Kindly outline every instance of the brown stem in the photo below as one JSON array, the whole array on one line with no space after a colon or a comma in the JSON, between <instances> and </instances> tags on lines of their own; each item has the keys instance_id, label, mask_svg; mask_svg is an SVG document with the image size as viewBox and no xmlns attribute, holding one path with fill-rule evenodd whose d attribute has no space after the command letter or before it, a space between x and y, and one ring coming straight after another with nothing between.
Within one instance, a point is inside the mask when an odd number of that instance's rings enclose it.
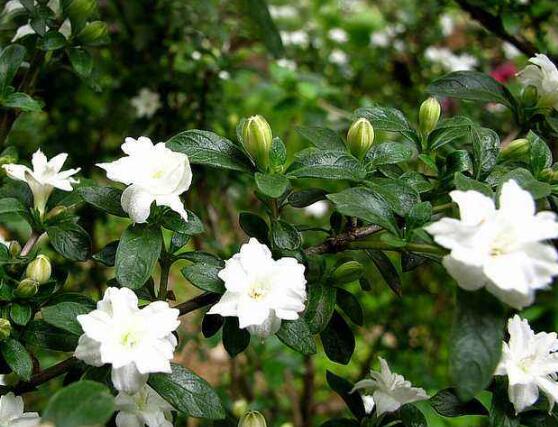
<instances>
[{"instance_id":1,"label":"brown stem","mask_svg":"<svg viewBox=\"0 0 558 427\"><path fill-rule=\"evenodd\" d=\"M191 299L173 307L180 311L180 315L184 315L191 312L195 310L212 304L218 301L220 296L217 294L206 292Z\"/></svg>"},{"instance_id":2,"label":"brown stem","mask_svg":"<svg viewBox=\"0 0 558 427\"><path fill-rule=\"evenodd\" d=\"M42 235L34 231L30 235L29 239L24 246L20 254L22 256L27 256L31 251L41 236Z\"/></svg>"},{"instance_id":3,"label":"brown stem","mask_svg":"<svg viewBox=\"0 0 558 427\"><path fill-rule=\"evenodd\" d=\"M20 383L13 389L14 393L19 394L34 390L38 386L69 371L72 367L76 366L79 362L75 357L71 357L59 363L50 367L31 377L31 379L27 382Z\"/></svg>"},{"instance_id":4,"label":"brown stem","mask_svg":"<svg viewBox=\"0 0 558 427\"><path fill-rule=\"evenodd\" d=\"M313 361L310 356L305 356L304 360L305 370L303 381L303 388L302 397L300 403L302 417L303 427L312 427L312 420L314 413L314 404L313 400L314 392L314 377L315 375Z\"/></svg>"},{"instance_id":5,"label":"brown stem","mask_svg":"<svg viewBox=\"0 0 558 427\"><path fill-rule=\"evenodd\" d=\"M371 225L352 229L352 230L346 232L327 239L322 243L318 245L310 247L305 250L306 255L317 255L325 253L330 253L339 252L348 249L350 242L368 237L369 236L382 230L382 228L376 225Z\"/></svg>"}]
</instances>

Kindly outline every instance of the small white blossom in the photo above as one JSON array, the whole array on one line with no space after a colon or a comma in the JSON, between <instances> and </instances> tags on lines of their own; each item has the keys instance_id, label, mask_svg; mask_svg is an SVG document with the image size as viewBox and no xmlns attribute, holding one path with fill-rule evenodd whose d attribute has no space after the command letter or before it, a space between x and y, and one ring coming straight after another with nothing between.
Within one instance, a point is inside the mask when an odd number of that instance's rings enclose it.
<instances>
[{"instance_id":1,"label":"small white blossom","mask_svg":"<svg viewBox=\"0 0 558 427\"><path fill-rule=\"evenodd\" d=\"M131 105L135 108L137 117L142 118L142 117L151 118L161 107L160 95L158 93L151 90L147 88L143 88L139 91L138 95L131 99Z\"/></svg>"},{"instance_id":2,"label":"small white blossom","mask_svg":"<svg viewBox=\"0 0 558 427\"><path fill-rule=\"evenodd\" d=\"M349 39L349 37L346 31L340 28L334 28L330 30L329 29L328 35L329 39L335 42L340 43L346 43Z\"/></svg>"},{"instance_id":3,"label":"small white blossom","mask_svg":"<svg viewBox=\"0 0 558 427\"><path fill-rule=\"evenodd\" d=\"M124 211L128 213L131 219L137 223L144 223L149 216L151 204L155 202L158 206L168 206L187 222L187 213L179 196L190 188L192 173L187 155L170 150L162 142L154 145L148 137L141 137L136 140L132 138L126 138L121 147L126 156L110 163L102 163L96 165L106 170L108 179L128 185L122 194L121 203Z\"/></svg>"},{"instance_id":4,"label":"small white blossom","mask_svg":"<svg viewBox=\"0 0 558 427\"><path fill-rule=\"evenodd\" d=\"M521 52L512 44L508 42L503 42L502 47L504 54L507 59L513 59L521 55Z\"/></svg>"},{"instance_id":5,"label":"small white blossom","mask_svg":"<svg viewBox=\"0 0 558 427\"><path fill-rule=\"evenodd\" d=\"M509 384L508 389L508 396L518 414L533 404L538 400L540 389L547 397L550 405L549 412L551 412L554 405L558 398L558 383L557 379L558 367L558 341L556 333L548 333L542 332L535 334L528 322L516 315L508 321L509 342L503 344L503 350L501 359L495 375L507 375Z\"/></svg>"},{"instance_id":6,"label":"small white blossom","mask_svg":"<svg viewBox=\"0 0 558 427\"><path fill-rule=\"evenodd\" d=\"M55 188L65 191L73 191L72 184L78 183L79 181L71 177L80 171L80 168L61 171L62 167L68 156L66 153L61 153L49 160L39 148L32 156L32 169L26 166L17 164L7 164L3 166L8 176L15 180L26 182L30 188L33 194L35 207L43 214L49 197L53 190Z\"/></svg>"},{"instance_id":7,"label":"small white blossom","mask_svg":"<svg viewBox=\"0 0 558 427\"><path fill-rule=\"evenodd\" d=\"M198 61L202 58L202 54L198 51L194 51L191 56L193 60Z\"/></svg>"},{"instance_id":8,"label":"small white blossom","mask_svg":"<svg viewBox=\"0 0 558 427\"><path fill-rule=\"evenodd\" d=\"M230 78L230 74L229 72L225 70L221 70L220 72L219 70L218 77L222 80L229 80Z\"/></svg>"},{"instance_id":9,"label":"small white blossom","mask_svg":"<svg viewBox=\"0 0 558 427\"><path fill-rule=\"evenodd\" d=\"M442 34L446 37L450 36L454 31L455 27L455 20L452 16L447 14L443 14L440 18L440 24L442 32Z\"/></svg>"},{"instance_id":10,"label":"small white blossom","mask_svg":"<svg viewBox=\"0 0 558 427\"><path fill-rule=\"evenodd\" d=\"M285 19L296 18L298 15L298 11L295 7L288 5L279 6L273 5L269 5L269 11L272 18L277 19Z\"/></svg>"},{"instance_id":11,"label":"small white blossom","mask_svg":"<svg viewBox=\"0 0 558 427\"><path fill-rule=\"evenodd\" d=\"M308 34L302 30L296 30L298 31L286 32L282 31L280 34L283 42L285 45L304 46L308 45L309 39Z\"/></svg>"},{"instance_id":12,"label":"small white blossom","mask_svg":"<svg viewBox=\"0 0 558 427\"><path fill-rule=\"evenodd\" d=\"M537 105L544 107L552 107L558 110L558 70L546 55L542 54L536 54L535 57L529 59L530 65L527 65L523 70L518 73L518 77L523 86L534 86L537 90L539 100Z\"/></svg>"},{"instance_id":13,"label":"small white blossom","mask_svg":"<svg viewBox=\"0 0 558 427\"><path fill-rule=\"evenodd\" d=\"M349 59L347 54L343 51L339 49L335 49L330 53L329 57L329 61L335 64L342 66L347 64Z\"/></svg>"},{"instance_id":14,"label":"small white blossom","mask_svg":"<svg viewBox=\"0 0 558 427\"><path fill-rule=\"evenodd\" d=\"M429 46L425 52L425 56L429 61L440 64L444 68L450 71L472 70L476 66L478 62L476 58L468 54L455 55L450 49L443 47L439 47Z\"/></svg>"},{"instance_id":15,"label":"small white blossom","mask_svg":"<svg viewBox=\"0 0 558 427\"><path fill-rule=\"evenodd\" d=\"M11 392L0 397L0 426L5 427L35 427L40 425L40 418L37 412L24 412L24 403L22 397L13 395L15 394Z\"/></svg>"},{"instance_id":16,"label":"small white blossom","mask_svg":"<svg viewBox=\"0 0 558 427\"><path fill-rule=\"evenodd\" d=\"M281 67L289 70L294 71L297 69L297 66L295 61L283 58L280 59L276 61L277 65Z\"/></svg>"},{"instance_id":17,"label":"small white blossom","mask_svg":"<svg viewBox=\"0 0 558 427\"><path fill-rule=\"evenodd\" d=\"M318 218L325 216L328 213L329 209L329 205L327 201L323 200L320 200L304 208L304 211L307 215L312 216Z\"/></svg>"},{"instance_id":18,"label":"small white blossom","mask_svg":"<svg viewBox=\"0 0 558 427\"><path fill-rule=\"evenodd\" d=\"M451 276L455 278L461 287L471 291L486 286L487 290L508 304L516 308L521 308L533 303L536 290L545 288L552 282L552 277L558 274L558 254L554 247L543 243L544 240L558 237L558 224L554 213L546 211L536 214L534 201L530 193L524 190L514 181L510 180L502 186L498 211L492 199L476 191L451 191L450 196L458 204L461 219L443 218L425 228L438 244L451 250L450 255L444 257L443 264Z\"/></svg>"},{"instance_id":19,"label":"small white blossom","mask_svg":"<svg viewBox=\"0 0 558 427\"><path fill-rule=\"evenodd\" d=\"M361 389L365 391L364 397L371 395L376 408L377 416L381 416L382 414L396 411L405 404L417 401L428 399L426 392L421 388L412 387L414 386L402 376L396 373L392 373L387 363L383 358L379 358L381 368L379 372L371 370L370 375L371 379L365 379L356 383L351 393Z\"/></svg>"},{"instance_id":20,"label":"small white blossom","mask_svg":"<svg viewBox=\"0 0 558 427\"><path fill-rule=\"evenodd\" d=\"M139 310L137 297L131 289L109 287L105 292L103 299L97 303L97 308L88 314L76 316L85 333L81 334L74 356L92 366L112 365L112 382L117 390L132 394L138 392L146 383L149 373L163 372L170 373L172 368L170 364L177 341L172 333L179 325L177 309L170 308L167 302L159 301L153 302Z\"/></svg>"},{"instance_id":21,"label":"small white blossom","mask_svg":"<svg viewBox=\"0 0 558 427\"><path fill-rule=\"evenodd\" d=\"M219 277L224 281L226 290L219 302L210 309L209 314L238 317L240 328L247 328L251 334L262 337L266 337L274 334L279 330L282 320L296 320L305 307L306 293L305 285L306 281L304 274L305 267L293 258L282 258L278 260L274 260L268 247L251 238L247 244L242 245L240 251L227 261L224 268L219 272Z\"/></svg>"},{"instance_id":22,"label":"small white blossom","mask_svg":"<svg viewBox=\"0 0 558 427\"><path fill-rule=\"evenodd\" d=\"M172 415L173 407L148 385L144 385L136 394L129 394L121 391L115 398L115 402L118 413L115 421L117 427L172 427Z\"/></svg>"}]
</instances>

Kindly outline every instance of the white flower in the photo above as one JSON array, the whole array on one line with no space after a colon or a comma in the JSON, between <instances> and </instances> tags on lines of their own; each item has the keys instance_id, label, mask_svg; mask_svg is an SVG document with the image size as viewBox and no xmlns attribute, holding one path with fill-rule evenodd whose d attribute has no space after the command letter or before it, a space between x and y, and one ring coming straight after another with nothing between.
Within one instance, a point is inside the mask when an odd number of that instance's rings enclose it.
<instances>
[{"instance_id":1,"label":"white flower","mask_svg":"<svg viewBox=\"0 0 558 427\"><path fill-rule=\"evenodd\" d=\"M293 258L282 258L274 261L268 247L251 238L247 244L242 245L240 251L227 261L224 268L219 272L219 276L225 283L226 290L219 302L210 309L209 313L224 316L231 316L238 317L240 328L247 328L251 334L264 337L274 334L279 330L282 320L295 320L299 318L299 313L305 309L306 290L305 288L306 280L304 276L305 267Z\"/></svg>"},{"instance_id":2,"label":"white flower","mask_svg":"<svg viewBox=\"0 0 558 427\"><path fill-rule=\"evenodd\" d=\"M24 403L22 397L16 396L11 392L0 397L0 426L5 427L32 427L39 426L41 420L37 412L24 412Z\"/></svg>"},{"instance_id":3,"label":"white flower","mask_svg":"<svg viewBox=\"0 0 558 427\"><path fill-rule=\"evenodd\" d=\"M447 37L451 35L454 31L455 27L455 20L452 16L447 14L443 14L440 18L440 24L442 32L443 35Z\"/></svg>"},{"instance_id":4,"label":"white flower","mask_svg":"<svg viewBox=\"0 0 558 427\"><path fill-rule=\"evenodd\" d=\"M508 42L503 42L502 47L505 57L509 59L513 59L522 54L521 53L513 44L512 44Z\"/></svg>"},{"instance_id":5,"label":"white flower","mask_svg":"<svg viewBox=\"0 0 558 427\"><path fill-rule=\"evenodd\" d=\"M508 395L515 408L516 414L521 412L536 402L539 396L539 389L547 396L550 406L549 411L550 413L558 397L558 383L556 375L558 371L558 341L556 333L548 333L542 332L535 334L528 322L516 315L508 321L509 342L503 344L503 351L501 360L495 374L500 375L507 375L509 384Z\"/></svg>"},{"instance_id":6,"label":"white flower","mask_svg":"<svg viewBox=\"0 0 558 427\"><path fill-rule=\"evenodd\" d=\"M125 143L121 145L122 150L127 156L110 163L102 163L96 165L106 170L108 179L128 185L122 194L121 203L124 211L128 213L131 219L138 224L146 221L150 213L150 206L154 202L159 206L168 206L180 215L187 222L187 213L179 196L189 188L192 180L192 173L187 155L175 152L167 148L164 143L153 144L149 138L141 137L136 140L132 138L126 138Z\"/></svg>"},{"instance_id":7,"label":"white flower","mask_svg":"<svg viewBox=\"0 0 558 427\"><path fill-rule=\"evenodd\" d=\"M279 6L273 5L269 5L269 11L271 16L275 19L283 19L296 18L298 15L298 10L294 7L289 5Z\"/></svg>"},{"instance_id":8,"label":"white flower","mask_svg":"<svg viewBox=\"0 0 558 427\"><path fill-rule=\"evenodd\" d=\"M230 78L230 74L229 72L225 70L220 70L218 74L218 77L223 80L229 80Z\"/></svg>"},{"instance_id":9,"label":"white flower","mask_svg":"<svg viewBox=\"0 0 558 427\"><path fill-rule=\"evenodd\" d=\"M297 66L295 61L283 58L276 61L277 65L281 67L289 70L294 71L297 69Z\"/></svg>"},{"instance_id":10,"label":"white flower","mask_svg":"<svg viewBox=\"0 0 558 427\"><path fill-rule=\"evenodd\" d=\"M476 66L478 62L476 58L468 54L455 55L449 48L441 47L443 48L431 46L425 50L425 56L429 61L440 64L444 68L450 71L471 70Z\"/></svg>"},{"instance_id":11,"label":"white flower","mask_svg":"<svg viewBox=\"0 0 558 427\"><path fill-rule=\"evenodd\" d=\"M375 406L375 402L373 396L364 394L361 396L365 412L368 415L372 413Z\"/></svg>"},{"instance_id":12,"label":"white flower","mask_svg":"<svg viewBox=\"0 0 558 427\"><path fill-rule=\"evenodd\" d=\"M492 199L476 191L451 191L450 196L459 206L461 220L444 218L426 227L426 231L433 235L436 242L442 246L451 250L451 254L443 258L443 263L450 275L454 277L462 288L473 291L483 287L506 303L516 308L521 308L533 303L536 289L546 288L551 282L552 277L558 274L558 255L553 246L542 243L544 240L558 237L558 224L554 213L546 211L535 214L535 203L530 193L524 190L514 181L510 180L502 186L498 211Z\"/></svg>"},{"instance_id":13,"label":"white flower","mask_svg":"<svg viewBox=\"0 0 558 427\"><path fill-rule=\"evenodd\" d=\"M193 51L195 52L192 52L191 56L193 60L198 61L202 58L202 54L198 51Z\"/></svg>"},{"instance_id":14,"label":"white flower","mask_svg":"<svg viewBox=\"0 0 558 427\"><path fill-rule=\"evenodd\" d=\"M80 338L74 356L92 366L112 365L112 382L116 389L130 393L136 393L146 383L149 373L161 372L171 373L170 363L177 341L172 333L179 325L177 309L170 308L167 302L159 301L153 302L139 310L137 297L131 289L109 287L105 292L103 299L97 303L97 308L88 314L76 316L85 333Z\"/></svg>"},{"instance_id":15,"label":"white flower","mask_svg":"<svg viewBox=\"0 0 558 427\"><path fill-rule=\"evenodd\" d=\"M116 423L117 427L172 427L172 415L173 407L148 385L144 385L136 394L129 394L124 392L120 392L115 399L116 406L119 411L116 417Z\"/></svg>"},{"instance_id":16,"label":"white flower","mask_svg":"<svg viewBox=\"0 0 558 427\"><path fill-rule=\"evenodd\" d=\"M403 376L391 372L388 364L383 358L379 358L381 367L380 372L371 370L370 375L371 379L365 379L356 383L351 393L361 389L366 392L364 396L371 395L376 407L377 416L381 416L382 414L396 411L404 404L422 400L428 399L426 392L421 388L412 387L411 383L405 380Z\"/></svg>"},{"instance_id":17,"label":"white flower","mask_svg":"<svg viewBox=\"0 0 558 427\"><path fill-rule=\"evenodd\" d=\"M304 211L307 215L312 216L318 218L325 216L328 213L329 209L329 205L327 201L323 200L320 200L304 208Z\"/></svg>"},{"instance_id":18,"label":"white flower","mask_svg":"<svg viewBox=\"0 0 558 427\"><path fill-rule=\"evenodd\" d=\"M48 198L55 187L64 191L72 191L72 185L80 181L70 177L80 171L80 168L61 171L64 163L68 155L65 153L61 153L49 160L39 149L32 155L32 163L33 169L23 165L13 164L2 165L8 176L13 179L26 182L29 186L33 194L35 206L43 215Z\"/></svg>"},{"instance_id":19,"label":"white flower","mask_svg":"<svg viewBox=\"0 0 558 427\"><path fill-rule=\"evenodd\" d=\"M280 34L282 40L285 45L304 46L308 44L309 40L308 34L302 30L296 30L298 31L286 32L282 31Z\"/></svg>"},{"instance_id":20,"label":"white flower","mask_svg":"<svg viewBox=\"0 0 558 427\"><path fill-rule=\"evenodd\" d=\"M329 61L335 64L340 65L345 65L347 64L349 59L347 54L343 51L339 49L335 49L330 53L329 57Z\"/></svg>"},{"instance_id":21,"label":"white flower","mask_svg":"<svg viewBox=\"0 0 558 427\"><path fill-rule=\"evenodd\" d=\"M330 30L329 29L328 36L332 41L339 43L346 43L349 39L348 35L346 31L340 28L334 28Z\"/></svg>"},{"instance_id":22,"label":"white flower","mask_svg":"<svg viewBox=\"0 0 558 427\"><path fill-rule=\"evenodd\" d=\"M147 88L142 88L136 96L132 98L130 102L136 111L136 116L140 118L142 117L151 118L161 107L160 95L156 92L152 91Z\"/></svg>"},{"instance_id":23,"label":"white flower","mask_svg":"<svg viewBox=\"0 0 558 427\"><path fill-rule=\"evenodd\" d=\"M2 13L5 14L9 14L16 11L25 10L24 6L21 4L20 0L8 0L5 5Z\"/></svg>"},{"instance_id":24,"label":"white flower","mask_svg":"<svg viewBox=\"0 0 558 427\"><path fill-rule=\"evenodd\" d=\"M536 54L535 57L528 59L532 64L526 66L523 70L518 73L518 77L523 86L534 86L537 90L539 98L538 105L544 107L552 107L558 110L558 70L554 64L549 59L545 54Z\"/></svg>"}]
</instances>

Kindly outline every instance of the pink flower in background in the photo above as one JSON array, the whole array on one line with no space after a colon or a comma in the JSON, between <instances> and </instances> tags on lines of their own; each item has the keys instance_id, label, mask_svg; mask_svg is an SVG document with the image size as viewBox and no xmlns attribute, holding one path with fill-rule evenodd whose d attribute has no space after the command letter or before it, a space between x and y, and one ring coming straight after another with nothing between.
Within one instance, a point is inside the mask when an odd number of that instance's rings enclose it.
<instances>
[{"instance_id":1,"label":"pink flower in background","mask_svg":"<svg viewBox=\"0 0 558 427\"><path fill-rule=\"evenodd\" d=\"M492 70L490 74L495 80L501 83L505 83L514 78L518 70L513 62L506 62L501 64Z\"/></svg>"}]
</instances>

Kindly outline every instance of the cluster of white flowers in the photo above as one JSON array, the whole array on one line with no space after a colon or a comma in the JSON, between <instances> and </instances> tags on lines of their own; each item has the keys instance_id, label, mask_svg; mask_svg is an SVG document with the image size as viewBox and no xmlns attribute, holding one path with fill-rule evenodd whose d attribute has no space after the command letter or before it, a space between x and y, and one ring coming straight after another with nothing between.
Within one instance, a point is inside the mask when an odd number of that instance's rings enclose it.
<instances>
[{"instance_id":1,"label":"cluster of white flowers","mask_svg":"<svg viewBox=\"0 0 558 427\"><path fill-rule=\"evenodd\" d=\"M437 243L451 251L443 260L444 266L462 288L472 291L483 287L506 303L516 308L521 308L533 303L536 290L546 288L551 282L553 276L558 275L558 253L553 246L543 243L545 240L558 237L558 225L555 214L547 211L535 214L535 203L530 193L522 189L514 180L509 180L502 187L497 210L492 199L476 191L452 191L449 196L458 204L461 219L444 218L426 227Z\"/></svg>"},{"instance_id":2,"label":"cluster of white flowers","mask_svg":"<svg viewBox=\"0 0 558 427\"><path fill-rule=\"evenodd\" d=\"M349 37L346 31L341 28L334 28L329 30L328 34L328 38L333 41L341 44L346 43L349 39Z\"/></svg>"},{"instance_id":3,"label":"cluster of white flowers","mask_svg":"<svg viewBox=\"0 0 558 427\"><path fill-rule=\"evenodd\" d=\"M371 34L370 39L370 43L372 46L381 47L385 48L398 41L396 40L394 41L398 34L402 33L405 29L404 25L400 24L394 25L389 25L380 31L375 31Z\"/></svg>"},{"instance_id":4,"label":"cluster of white flowers","mask_svg":"<svg viewBox=\"0 0 558 427\"><path fill-rule=\"evenodd\" d=\"M347 54L343 51L339 49L335 49L330 53L329 57L329 61L340 66L344 66L348 64L349 58Z\"/></svg>"},{"instance_id":5,"label":"cluster of white flowers","mask_svg":"<svg viewBox=\"0 0 558 427\"><path fill-rule=\"evenodd\" d=\"M281 31L280 34L283 44L288 46L290 45L304 47L309 44L309 36L307 32L303 30L297 30L291 32Z\"/></svg>"},{"instance_id":6,"label":"cluster of white flowers","mask_svg":"<svg viewBox=\"0 0 558 427\"><path fill-rule=\"evenodd\" d=\"M175 409L149 386L145 385L136 394L129 394L121 391L116 397L115 402L118 413L115 420L117 427L141 427L145 426L152 427L173 427L171 412Z\"/></svg>"},{"instance_id":7,"label":"cluster of white flowers","mask_svg":"<svg viewBox=\"0 0 558 427\"><path fill-rule=\"evenodd\" d=\"M364 379L357 382L351 392L360 391L366 413L369 414L376 408L376 412L378 417L385 413L396 411L405 404L427 399L429 398L424 389L415 387L401 375L391 372L388 364L383 358L379 358L380 364L380 372L370 370L370 379Z\"/></svg>"},{"instance_id":8,"label":"cluster of white flowers","mask_svg":"<svg viewBox=\"0 0 558 427\"><path fill-rule=\"evenodd\" d=\"M281 325L281 320L296 320L305 307L306 291L305 267L295 259L286 257L275 261L268 247L251 238L247 244L242 245L240 251L227 261L224 268L218 274L225 284L226 291L221 298L219 302L210 309L209 314L218 314L225 317L229 316L238 317L240 328L247 328L251 334L262 337L266 337L276 333Z\"/></svg>"},{"instance_id":9,"label":"cluster of white flowers","mask_svg":"<svg viewBox=\"0 0 558 427\"><path fill-rule=\"evenodd\" d=\"M545 54L536 54L535 57L529 59L530 65L526 66L523 70L518 73L518 78L524 87L532 86L537 89L538 101L538 105L542 107L550 107L558 110L558 69Z\"/></svg>"},{"instance_id":10,"label":"cluster of white flowers","mask_svg":"<svg viewBox=\"0 0 558 427\"><path fill-rule=\"evenodd\" d=\"M156 92L153 91L148 88L142 88L136 96L132 98L130 102L136 111L136 116L140 118L144 117L147 118L151 118L161 107L160 95Z\"/></svg>"},{"instance_id":11,"label":"cluster of white flowers","mask_svg":"<svg viewBox=\"0 0 558 427\"><path fill-rule=\"evenodd\" d=\"M445 69L449 71L453 71L472 70L477 66L478 62L476 58L469 54L464 54L458 55L454 53L447 47L441 47L429 46L425 52L425 58L431 62L439 64Z\"/></svg>"}]
</instances>

